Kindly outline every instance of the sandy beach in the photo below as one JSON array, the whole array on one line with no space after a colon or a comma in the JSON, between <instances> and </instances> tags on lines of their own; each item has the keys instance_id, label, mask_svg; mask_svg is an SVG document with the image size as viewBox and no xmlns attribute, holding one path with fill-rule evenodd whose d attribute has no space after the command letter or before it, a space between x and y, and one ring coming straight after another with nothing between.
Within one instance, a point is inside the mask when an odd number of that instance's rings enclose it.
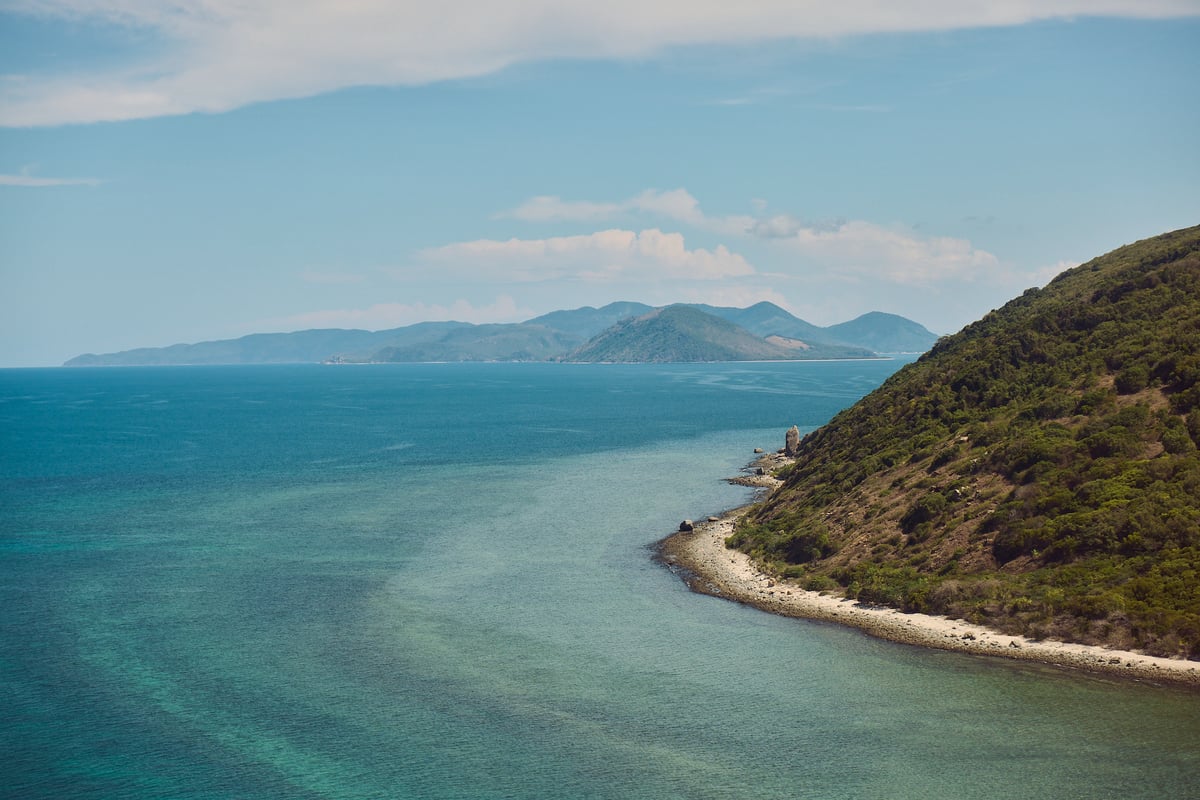
<instances>
[{"instance_id":1,"label":"sandy beach","mask_svg":"<svg viewBox=\"0 0 1200 800\"><path fill-rule=\"evenodd\" d=\"M725 547L725 539L732 533L735 522L747 509L736 509L716 519L696 524L694 531L674 533L660 544L661 560L680 570L692 590L737 601L779 615L844 624L887 640L928 647L1044 663L1062 667L1103 673L1149 682L1182 684L1200 688L1200 663L1091 646L1008 635L960 620L863 605L856 601L805 590L760 572L746 554ZM771 478L761 478L757 484L769 488Z\"/></svg>"}]
</instances>

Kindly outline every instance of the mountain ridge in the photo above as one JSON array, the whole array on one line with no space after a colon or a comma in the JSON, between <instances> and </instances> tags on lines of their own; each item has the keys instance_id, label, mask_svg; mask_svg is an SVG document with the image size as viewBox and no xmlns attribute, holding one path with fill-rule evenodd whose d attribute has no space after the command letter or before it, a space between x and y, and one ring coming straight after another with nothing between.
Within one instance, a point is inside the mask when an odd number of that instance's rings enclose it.
<instances>
[{"instance_id":1,"label":"mountain ridge","mask_svg":"<svg viewBox=\"0 0 1200 800\"><path fill-rule=\"evenodd\" d=\"M814 344L781 337L763 338L728 320L694 306L679 304L655 310L641 316L622 320L567 355L564 360L590 362L659 363L766 360L791 360L801 358L868 358L876 355L870 351L837 345Z\"/></svg>"},{"instance_id":2,"label":"mountain ridge","mask_svg":"<svg viewBox=\"0 0 1200 800\"><path fill-rule=\"evenodd\" d=\"M618 322L654 311L655 307L636 302L618 301L599 308L587 307L551 312L520 323L478 325L454 321L422 323L378 332L355 329L312 329L287 333L258 333L238 338L98 354L86 353L68 360L64 366L186 365L398 361L528 361L559 360ZM810 345L833 345L870 350L874 348L823 333L827 330L798 319L776 305L763 302L745 309L696 305L689 306L740 325L761 338L774 335L801 340ZM915 323L910 323L925 331L928 348L938 337ZM810 358L839 356L817 356L800 352L793 357Z\"/></svg>"}]
</instances>

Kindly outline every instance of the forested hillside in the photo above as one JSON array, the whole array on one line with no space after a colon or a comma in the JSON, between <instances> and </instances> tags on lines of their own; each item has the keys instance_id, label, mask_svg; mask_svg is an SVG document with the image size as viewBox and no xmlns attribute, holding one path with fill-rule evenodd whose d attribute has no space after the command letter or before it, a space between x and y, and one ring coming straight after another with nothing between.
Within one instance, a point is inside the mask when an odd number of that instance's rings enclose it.
<instances>
[{"instance_id":1,"label":"forested hillside","mask_svg":"<svg viewBox=\"0 0 1200 800\"><path fill-rule=\"evenodd\" d=\"M749 517L729 541L812 589L838 589L863 601L971 619L1010 632L1200 658L1200 280L1200 226L1129 245L1062 274L1043 289L1030 291L939 344L863 400L805 438L784 486Z\"/></svg>"}]
</instances>

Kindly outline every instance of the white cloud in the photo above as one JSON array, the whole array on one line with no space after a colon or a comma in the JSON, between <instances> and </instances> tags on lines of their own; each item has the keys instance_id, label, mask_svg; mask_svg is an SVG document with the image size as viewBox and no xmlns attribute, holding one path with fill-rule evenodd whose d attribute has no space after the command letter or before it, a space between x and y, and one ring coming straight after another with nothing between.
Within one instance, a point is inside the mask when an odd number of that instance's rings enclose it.
<instances>
[{"instance_id":1,"label":"white cloud","mask_svg":"<svg viewBox=\"0 0 1200 800\"><path fill-rule=\"evenodd\" d=\"M161 40L156 55L115 68L92 68L73 74L9 74L0 84L0 126L27 126L121 120L203 111L216 113L259 101L308 96L349 86L412 85L487 74L516 63L556 58L618 59L649 56L675 46L1015 25L1037 20L1092 15L1156 18L1200 14L1196 0L1044 0L1038 3L992 0L929 0L917 6L884 0L749 0L745 2L612 0L605 3L565 3L560 0L397 2L390 0L197 0L169 3L158 0L8 0L5 12L63 19L75 25L120 25Z\"/></svg>"},{"instance_id":2,"label":"white cloud","mask_svg":"<svg viewBox=\"0 0 1200 800\"><path fill-rule=\"evenodd\" d=\"M801 231L811 227L797 218L787 214L778 214L772 216L756 220L748 230L752 234L759 237L769 239L795 236Z\"/></svg>"},{"instance_id":3,"label":"white cloud","mask_svg":"<svg viewBox=\"0 0 1200 800\"><path fill-rule=\"evenodd\" d=\"M424 260L464 275L518 282L531 282L570 278L593 282L610 281L622 277L711 280L755 274L754 269L742 256L720 245L712 250L687 248L683 235L653 228L636 232L618 228L582 235L536 239L480 240L452 244L422 251L419 255Z\"/></svg>"},{"instance_id":4,"label":"white cloud","mask_svg":"<svg viewBox=\"0 0 1200 800\"><path fill-rule=\"evenodd\" d=\"M656 214L692 225L701 226L707 219L700 209L698 200L683 188L667 191L647 190L626 202L630 207L640 211Z\"/></svg>"},{"instance_id":5,"label":"white cloud","mask_svg":"<svg viewBox=\"0 0 1200 800\"><path fill-rule=\"evenodd\" d=\"M698 200L685 189L664 190L648 189L635 196L616 203L602 203L587 201L566 201L557 196L536 196L512 210L498 215L533 222L572 221L599 221L636 213L651 214L712 232L737 235L743 234L756 223L752 217L739 215L721 217L707 215L701 210Z\"/></svg>"},{"instance_id":6,"label":"white cloud","mask_svg":"<svg viewBox=\"0 0 1200 800\"><path fill-rule=\"evenodd\" d=\"M860 220L812 223L786 213L757 217L746 215L710 216L703 212L697 199L683 188L668 191L648 190L618 203L567 201L555 196L536 197L504 215L531 221L588 221L637 212L661 216L709 232L762 239L789 254L803 256L809 265L840 271L851 279L867 276L895 283L921 285L953 277L976 278L999 265L995 256L972 245L968 240L949 237L923 236L904 226L886 226ZM634 235L628 231L608 231L585 237L569 237L553 240L515 240L509 243L487 242L458 246L495 251L501 246L527 260L537 251L538 256L563 258L584 248L603 250L613 247L627 250ZM753 270L720 274L715 271L711 278L750 274ZM752 203L760 213L766 209L765 200ZM547 274L545 265L537 268L539 275ZM677 248L682 251L682 237L678 239ZM611 237L620 233L619 242ZM715 253L729 252L722 247ZM540 243L555 242L551 247Z\"/></svg>"},{"instance_id":7,"label":"white cloud","mask_svg":"<svg viewBox=\"0 0 1200 800\"><path fill-rule=\"evenodd\" d=\"M371 330L382 330L427 321L443 321L450 320L475 323L514 322L535 316L534 312L519 307L511 296L502 295L489 305L477 306L461 298L448 305L430 304L380 303L364 308L318 310L254 323L250 328L288 331L315 328L355 328Z\"/></svg>"},{"instance_id":8,"label":"white cloud","mask_svg":"<svg viewBox=\"0 0 1200 800\"><path fill-rule=\"evenodd\" d=\"M19 174L0 174L0 186L7 186L31 188L86 185L95 186L101 183L98 179L90 178L69 178L37 177L23 172Z\"/></svg>"},{"instance_id":9,"label":"white cloud","mask_svg":"<svg viewBox=\"0 0 1200 800\"><path fill-rule=\"evenodd\" d=\"M968 240L949 237L924 237L905 227L887 227L864 221L849 221L834 226L820 227L798 225L788 227L780 223L778 229L781 234L772 240L787 252L804 256L807 261L856 276L880 279L896 284L925 285L953 278L973 279L984 276L1000 264L996 256L971 244Z\"/></svg>"}]
</instances>

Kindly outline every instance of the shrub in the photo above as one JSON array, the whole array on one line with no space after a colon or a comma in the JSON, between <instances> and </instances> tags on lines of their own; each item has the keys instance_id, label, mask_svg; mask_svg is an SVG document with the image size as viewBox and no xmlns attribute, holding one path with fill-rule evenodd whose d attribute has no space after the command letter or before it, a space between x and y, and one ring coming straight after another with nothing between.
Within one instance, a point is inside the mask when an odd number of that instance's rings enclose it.
<instances>
[{"instance_id":1,"label":"shrub","mask_svg":"<svg viewBox=\"0 0 1200 800\"><path fill-rule=\"evenodd\" d=\"M923 496L907 510L900 520L901 529L908 533L912 533L923 523L931 522L947 507L947 499L939 492L933 492Z\"/></svg>"},{"instance_id":2,"label":"shrub","mask_svg":"<svg viewBox=\"0 0 1200 800\"><path fill-rule=\"evenodd\" d=\"M1200 409L1200 383L1177 393L1171 397L1171 406L1178 414L1189 414L1194 411Z\"/></svg>"},{"instance_id":3,"label":"shrub","mask_svg":"<svg viewBox=\"0 0 1200 800\"><path fill-rule=\"evenodd\" d=\"M1165 451L1170 454L1182 454L1190 452L1196 449L1196 446L1186 429L1180 427L1178 428L1171 428L1163 432L1161 440Z\"/></svg>"},{"instance_id":4,"label":"shrub","mask_svg":"<svg viewBox=\"0 0 1200 800\"><path fill-rule=\"evenodd\" d=\"M1080 414L1090 414L1102 407L1111 401L1111 395L1107 390L1101 389L1093 389L1084 393L1076 406L1075 413Z\"/></svg>"},{"instance_id":5,"label":"shrub","mask_svg":"<svg viewBox=\"0 0 1200 800\"><path fill-rule=\"evenodd\" d=\"M1118 393L1123 395L1134 394L1146 388L1150 377L1150 370L1145 364L1137 363L1124 367L1115 377L1115 387Z\"/></svg>"},{"instance_id":6,"label":"shrub","mask_svg":"<svg viewBox=\"0 0 1200 800\"><path fill-rule=\"evenodd\" d=\"M832 591L838 588L838 584L832 578L818 574L806 576L801 585L805 590L810 591L821 592Z\"/></svg>"},{"instance_id":7,"label":"shrub","mask_svg":"<svg viewBox=\"0 0 1200 800\"><path fill-rule=\"evenodd\" d=\"M1040 516L1002 527L994 537L992 549L994 556L999 563L1004 564L1022 555L1037 555L1053 541L1051 532L1045 519Z\"/></svg>"},{"instance_id":8,"label":"shrub","mask_svg":"<svg viewBox=\"0 0 1200 800\"><path fill-rule=\"evenodd\" d=\"M804 530L793 535L784 547L784 554L787 560L794 564L803 564L829 556L836 552L836 547L832 544L826 531Z\"/></svg>"}]
</instances>

